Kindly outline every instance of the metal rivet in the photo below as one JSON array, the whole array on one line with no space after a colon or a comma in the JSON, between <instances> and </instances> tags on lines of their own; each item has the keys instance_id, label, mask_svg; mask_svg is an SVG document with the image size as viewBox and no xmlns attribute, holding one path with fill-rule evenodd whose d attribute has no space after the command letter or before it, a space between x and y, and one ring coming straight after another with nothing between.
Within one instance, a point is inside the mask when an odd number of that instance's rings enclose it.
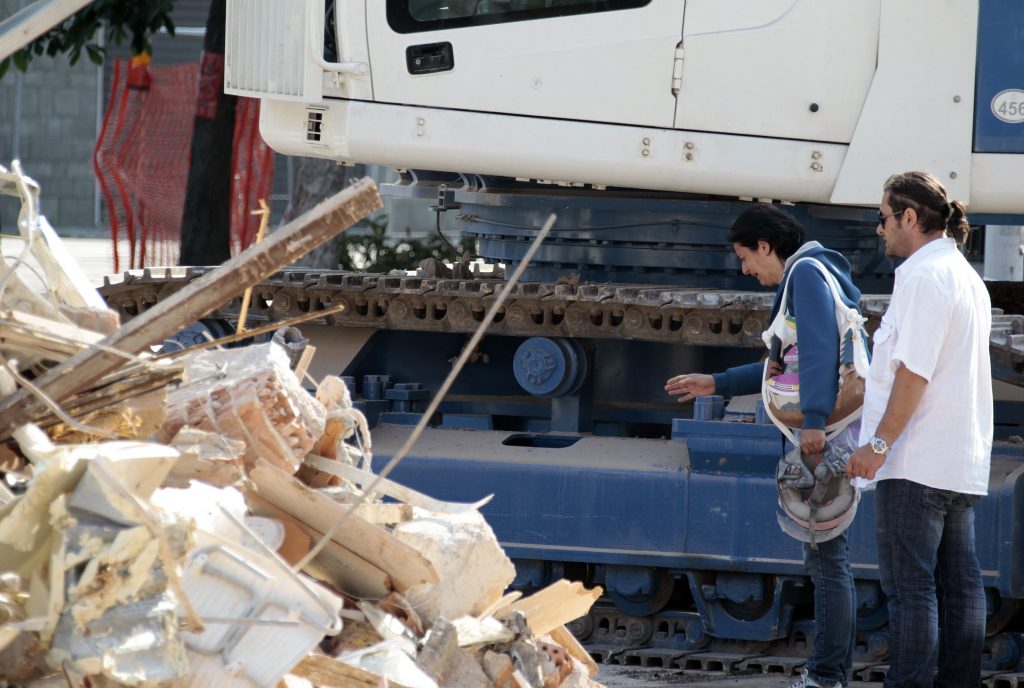
<instances>
[{"instance_id":1,"label":"metal rivet","mask_svg":"<svg viewBox=\"0 0 1024 688\"><path fill-rule=\"evenodd\" d=\"M648 157L650 153L649 149L645 148L641 151L643 157Z\"/></svg>"},{"instance_id":2,"label":"metal rivet","mask_svg":"<svg viewBox=\"0 0 1024 688\"><path fill-rule=\"evenodd\" d=\"M684 148L691 150L695 147L693 142L688 141L684 143Z\"/></svg>"},{"instance_id":3,"label":"metal rivet","mask_svg":"<svg viewBox=\"0 0 1024 688\"><path fill-rule=\"evenodd\" d=\"M421 117L418 117L417 119L417 123L418 125L422 125L425 124L425 119Z\"/></svg>"},{"instance_id":4,"label":"metal rivet","mask_svg":"<svg viewBox=\"0 0 1024 688\"><path fill-rule=\"evenodd\" d=\"M685 156L686 160L692 160L695 158L694 157L693 153L687 152Z\"/></svg>"},{"instance_id":5,"label":"metal rivet","mask_svg":"<svg viewBox=\"0 0 1024 688\"><path fill-rule=\"evenodd\" d=\"M424 136L424 130L421 128L417 128L417 136L421 136L420 137Z\"/></svg>"},{"instance_id":6,"label":"metal rivet","mask_svg":"<svg viewBox=\"0 0 1024 688\"><path fill-rule=\"evenodd\" d=\"M814 113L818 112L820 108L818 104L816 103L810 103L809 108L810 112Z\"/></svg>"},{"instance_id":7,"label":"metal rivet","mask_svg":"<svg viewBox=\"0 0 1024 688\"><path fill-rule=\"evenodd\" d=\"M650 145L651 141L651 139L647 137L644 137L642 141L643 145L647 146Z\"/></svg>"},{"instance_id":8,"label":"metal rivet","mask_svg":"<svg viewBox=\"0 0 1024 688\"><path fill-rule=\"evenodd\" d=\"M810 165L812 170L818 172L822 171L823 167L820 162L815 162Z\"/></svg>"},{"instance_id":9,"label":"metal rivet","mask_svg":"<svg viewBox=\"0 0 1024 688\"><path fill-rule=\"evenodd\" d=\"M813 151L811 155L812 159L817 160L821 159L822 155L823 154L819 151Z\"/></svg>"},{"instance_id":10,"label":"metal rivet","mask_svg":"<svg viewBox=\"0 0 1024 688\"><path fill-rule=\"evenodd\" d=\"M960 103L962 99L961 100L961 96L957 95L956 94L953 98L953 102L956 103Z\"/></svg>"},{"instance_id":11,"label":"metal rivet","mask_svg":"<svg viewBox=\"0 0 1024 688\"><path fill-rule=\"evenodd\" d=\"M535 89L539 89L542 85L542 80L539 78L534 78L531 82L531 86Z\"/></svg>"},{"instance_id":12,"label":"metal rivet","mask_svg":"<svg viewBox=\"0 0 1024 688\"><path fill-rule=\"evenodd\" d=\"M956 179L958 175L957 172L954 171L949 173L949 178L952 179Z\"/></svg>"}]
</instances>

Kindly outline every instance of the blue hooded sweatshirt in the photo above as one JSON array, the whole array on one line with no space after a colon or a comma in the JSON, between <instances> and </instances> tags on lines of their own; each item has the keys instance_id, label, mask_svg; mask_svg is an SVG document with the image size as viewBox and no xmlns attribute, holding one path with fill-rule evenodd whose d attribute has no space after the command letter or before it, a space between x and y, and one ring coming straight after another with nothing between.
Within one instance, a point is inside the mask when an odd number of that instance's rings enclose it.
<instances>
[{"instance_id":1,"label":"blue hooded sweatshirt","mask_svg":"<svg viewBox=\"0 0 1024 688\"><path fill-rule=\"evenodd\" d=\"M825 278L814 266L805 263L791 269L799 258L812 257L818 260L836 277L845 303L859 310L860 290L852 283L850 262L840 253L825 248L817 241L806 243L786 261L782 281L778 287L770 321L776 316L785 284L792 279L787 297L789 314L796 319L797 342L800 371L800 404L804 419L804 429L824 429L827 418L834 410L838 388L838 373L840 344L833 297ZM760 392L763 376L763 362L756 362L714 374L716 393L730 396Z\"/></svg>"}]
</instances>

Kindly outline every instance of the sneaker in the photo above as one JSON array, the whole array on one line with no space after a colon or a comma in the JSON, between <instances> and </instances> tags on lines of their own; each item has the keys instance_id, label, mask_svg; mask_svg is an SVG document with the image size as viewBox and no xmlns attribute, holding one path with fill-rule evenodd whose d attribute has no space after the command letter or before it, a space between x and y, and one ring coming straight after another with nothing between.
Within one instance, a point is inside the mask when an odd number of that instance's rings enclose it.
<instances>
[{"instance_id":1,"label":"sneaker","mask_svg":"<svg viewBox=\"0 0 1024 688\"><path fill-rule=\"evenodd\" d=\"M802 672L801 677L790 686L790 688L844 688L842 682L837 682L830 685L824 685L809 676L807 669L803 669Z\"/></svg>"}]
</instances>

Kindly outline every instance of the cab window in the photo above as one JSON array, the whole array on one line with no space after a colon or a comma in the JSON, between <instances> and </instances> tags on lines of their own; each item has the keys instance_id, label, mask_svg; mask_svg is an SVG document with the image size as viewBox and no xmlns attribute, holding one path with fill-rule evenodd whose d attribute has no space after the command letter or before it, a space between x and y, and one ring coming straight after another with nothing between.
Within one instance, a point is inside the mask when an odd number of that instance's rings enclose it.
<instances>
[{"instance_id":1,"label":"cab window","mask_svg":"<svg viewBox=\"0 0 1024 688\"><path fill-rule=\"evenodd\" d=\"M389 25L398 33L408 33L555 17L636 8L649 4L650 0L387 0L387 13Z\"/></svg>"}]
</instances>

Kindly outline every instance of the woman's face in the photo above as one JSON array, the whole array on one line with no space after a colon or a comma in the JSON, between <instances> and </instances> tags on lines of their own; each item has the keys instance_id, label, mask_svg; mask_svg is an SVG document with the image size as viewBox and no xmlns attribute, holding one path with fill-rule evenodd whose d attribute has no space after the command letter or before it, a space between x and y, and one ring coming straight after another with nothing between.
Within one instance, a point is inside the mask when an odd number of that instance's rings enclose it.
<instances>
[{"instance_id":1,"label":"woman's face","mask_svg":"<svg viewBox=\"0 0 1024 688\"><path fill-rule=\"evenodd\" d=\"M766 241L759 241L757 248L753 249L748 248L738 243L733 244L734 252L740 260L743 274L757 278L760 284L766 286L777 286L781 281L784 271L784 263L772 249Z\"/></svg>"}]
</instances>

